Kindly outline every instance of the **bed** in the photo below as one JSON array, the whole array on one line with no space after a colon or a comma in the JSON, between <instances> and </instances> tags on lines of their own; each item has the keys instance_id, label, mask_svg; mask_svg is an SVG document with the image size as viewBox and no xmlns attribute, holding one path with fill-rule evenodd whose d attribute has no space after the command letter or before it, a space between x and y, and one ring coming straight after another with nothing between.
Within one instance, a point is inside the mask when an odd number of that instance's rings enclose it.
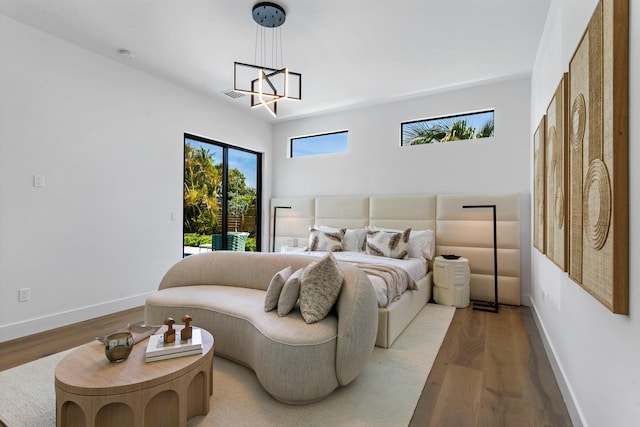
<instances>
[{"instance_id":1,"label":"bed","mask_svg":"<svg viewBox=\"0 0 640 427\"><path fill-rule=\"evenodd\" d=\"M280 197L271 199L271 213L279 206L275 225L274 246L277 251L283 250L303 253L309 242L309 232L312 227L329 227L356 230L371 228L387 230L405 230L410 227L413 231L431 230L435 236L434 256L441 254L454 253L468 258L471 271L471 299L493 301L493 247L491 214L481 209L461 209L464 204L497 204L498 227L498 274L501 304L520 305L520 196L516 194L503 195L419 195L397 196ZM375 346L388 348L431 298L433 282L431 269L432 259L424 261L424 274L414 279L416 285L414 289L410 287L388 305L379 303L378 334ZM341 255L337 254L338 259L352 256L347 253ZM306 253L311 256L320 254Z\"/></svg>"},{"instance_id":2,"label":"bed","mask_svg":"<svg viewBox=\"0 0 640 427\"><path fill-rule=\"evenodd\" d=\"M404 259L400 259L368 254L363 250L357 251L344 250L332 253L338 262L352 265L364 271L370 279L376 295L378 307L383 308L387 307L408 290L419 290L418 284L428 272L429 268L428 261L423 257L411 257ZM326 255L328 251L313 251L303 247L288 247L285 252L315 258L320 258Z\"/></svg>"}]
</instances>

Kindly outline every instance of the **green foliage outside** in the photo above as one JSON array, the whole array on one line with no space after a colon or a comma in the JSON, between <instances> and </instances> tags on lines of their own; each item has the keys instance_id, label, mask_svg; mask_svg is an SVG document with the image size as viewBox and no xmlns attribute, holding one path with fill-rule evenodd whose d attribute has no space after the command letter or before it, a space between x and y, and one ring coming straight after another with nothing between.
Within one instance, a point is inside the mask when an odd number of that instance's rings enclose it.
<instances>
[{"instance_id":1,"label":"green foliage outside","mask_svg":"<svg viewBox=\"0 0 640 427\"><path fill-rule=\"evenodd\" d=\"M219 229L217 212L220 208L218 192L222 183L222 174L219 165L214 164L215 153L211 153L205 148L195 148L185 142L183 205L184 225L184 233L211 234Z\"/></svg>"},{"instance_id":2,"label":"green foliage outside","mask_svg":"<svg viewBox=\"0 0 640 427\"><path fill-rule=\"evenodd\" d=\"M253 237L249 237L246 242L245 247L245 251L249 251L254 252L257 250L257 246L256 239Z\"/></svg>"},{"instance_id":3,"label":"green foliage outside","mask_svg":"<svg viewBox=\"0 0 640 427\"><path fill-rule=\"evenodd\" d=\"M244 175L237 169L229 169L228 190L228 196L227 207L228 213L234 225L234 231L238 231L238 227L242 218L249 210L252 205L255 205L256 196L256 192L255 188L248 188L246 185L246 180Z\"/></svg>"},{"instance_id":4,"label":"green foliage outside","mask_svg":"<svg viewBox=\"0 0 640 427\"><path fill-rule=\"evenodd\" d=\"M204 244L212 244L212 235L202 235L195 233L184 233L183 244L185 246L198 247ZM248 237L245 246L245 251L250 251L255 252L257 249L256 237Z\"/></svg>"},{"instance_id":5,"label":"green foliage outside","mask_svg":"<svg viewBox=\"0 0 640 427\"><path fill-rule=\"evenodd\" d=\"M222 162L215 163L216 153L204 148L196 148L185 142L184 184L183 195L183 208L184 222L183 229L185 246L198 246L202 244L211 244L211 234L220 233L222 229L222 221L221 209L223 204L222 195ZM243 231L238 229L243 217L256 202L256 188L246 187L246 178L240 170L234 168L228 170L227 213L234 229L228 231ZM255 238L250 238L252 245L255 252ZM247 240L246 249L250 250L250 242Z\"/></svg>"},{"instance_id":6,"label":"green foliage outside","mask_svg":"<svg viewBox=\"0 0 640 427\"><path fill-rule=\"evenodd\" d=\"M494 132L494 122L492 118L486 122L478 129L468 125L467 121L463 119L458 119L453 117L430 121L426 121L407 124L403 126L403 145L417 145L428 144L436 142L446 142L482 138L493 136Z\"/></svg>"},{"instance_id":7,"label":"green foliage outside","mask_svg":"<svg viewBox=\"0 0 640 427\"><path fill-rule=\"evenodd\" d=\"M197 247L203 244L212 244L212 239L211 235L202 235L195 233L183 233L183 242L184 246L188 246Z\"/></svg>"}]
</instances>

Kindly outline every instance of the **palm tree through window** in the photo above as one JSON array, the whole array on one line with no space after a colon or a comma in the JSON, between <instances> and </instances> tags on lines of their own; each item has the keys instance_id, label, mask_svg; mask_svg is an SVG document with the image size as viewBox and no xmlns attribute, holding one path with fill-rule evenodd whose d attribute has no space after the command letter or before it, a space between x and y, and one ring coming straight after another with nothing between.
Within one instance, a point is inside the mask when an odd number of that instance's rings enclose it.
<instances>
[{"instance_id":1,"label":"palm tree through window","mask_svg":"<svg viewBox=\"0 0 640 427\"><path fill-rule=\"evenodd\" d=\"M447 142L463 140L471 140L481 138L485 138L494 136L494 110L487 110L478 112L426 119L415 121L401 123L401 146L407 146L429 144L439 142Z\"/></svg>"}]
</instances>

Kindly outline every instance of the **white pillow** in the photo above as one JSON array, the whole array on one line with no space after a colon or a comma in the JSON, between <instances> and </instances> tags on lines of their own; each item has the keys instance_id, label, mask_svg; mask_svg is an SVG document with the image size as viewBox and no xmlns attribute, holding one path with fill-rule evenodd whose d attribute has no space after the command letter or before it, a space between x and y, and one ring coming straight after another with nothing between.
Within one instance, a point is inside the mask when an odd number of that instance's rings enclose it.
<instances>
[{"instance_id":1,"label":"white pillow","mask_svg":"<svg viewBox=\"0 0 640 427\"><path fill-rule=\"evenodd\" d=\"M409 253L411 258L424 258L430 261L433 257L435 246L435 242L433 230L418 230L411 232L409 244Z\"/></svg>"},{"instance_id":2,"label":"white pillow","mask_svg":"<svg viewBox=\"0 0 640 427\"><path fill-rule=\"evenodd\" d=\"M366 229L346 229L346 231L342 241L344 251L362 252L364 249L367 231ZM314 225L313 229L314 228L324 232L337 232L342 229L326 226L318 225Z\"/></svg>"},{"instance_id":3,"label":"white pillow","mask_svg":"<svg viewBox=\"0 0 640 427\"><path fill-rule=\"evenodd\" d=\"M424 243L422 247L422 252L425 258L429 260L433 259L435 252L435 235L432 230L428 229L429 230L424 230L425 238Z\"/></svg>"}]
</instances>

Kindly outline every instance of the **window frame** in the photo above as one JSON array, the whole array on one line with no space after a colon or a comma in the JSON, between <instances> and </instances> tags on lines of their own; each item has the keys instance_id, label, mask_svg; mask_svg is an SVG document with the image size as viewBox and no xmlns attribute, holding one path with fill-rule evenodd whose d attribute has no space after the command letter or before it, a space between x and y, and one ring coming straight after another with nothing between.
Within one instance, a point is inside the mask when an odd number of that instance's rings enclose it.
<instances>
[{"instance_id":1,"label":"window frame","mask_svg":"<svg viewBox=\"0 0 640 427\"><path fill-rule=\"evenodd\" d=\"M189 139L202 143L222 147L222 156L221 161L223 174L222 191L224 195L222 206L222 215L221 234L223 234L222 245L224 249L227 249L227 239L223 237L229 232L228 227L228 202L227 198L228 190L228 151L231 149L246 152L256 156L256 233L255 237L256 241L256 252L262 252L262 175L263 153L249 149L237 146L211 139L187 133L183 134L183 187L184 185L184 158L185 152L184 146ZM184 226L184 218L183 220L183 228Z\"/></svg>"},{"instance_id":2,"label":"window frame","mask_svg":"<svg viewBox=\"0 0 640 427\"><path fill-rule=\"evenodd\" d=\"M348 129L343 129L345 130L340 130L321 133L318 133L300 136L290 137L288 147L288 158L292 159L295 158L311 157L316 156L337 154L344 153L348 151L348 139L349 133ZM333 135L337 135L339 134L345 134L347 139L346 140L346 147L344 151L333 151L314 154L300 155L294 156L294 141L307 140L311 138L323 137Z\"/></svg>"},{"instance_id":3,"label":"window frame","mask_svg":"<svg viewBox=\"0 0 640 427\"><path fill-rule=\"evenodd\" d=\"M400 147L407 147L423 145L429 145L433 143L441 143L459 141L470 141L495 137L495 128L492 132L491 135L478 138L476 137L445 141L439 140L433 140L429 143L417 144L404 144L405 126L420 123L425 123L434 122L451 119L460 118L484 114L487 113L492 113L492 121L495 125L495 108L486 108L488 109L477 110L468 112L445 115L400 122Z\"/></svg>"}]
</instances>

